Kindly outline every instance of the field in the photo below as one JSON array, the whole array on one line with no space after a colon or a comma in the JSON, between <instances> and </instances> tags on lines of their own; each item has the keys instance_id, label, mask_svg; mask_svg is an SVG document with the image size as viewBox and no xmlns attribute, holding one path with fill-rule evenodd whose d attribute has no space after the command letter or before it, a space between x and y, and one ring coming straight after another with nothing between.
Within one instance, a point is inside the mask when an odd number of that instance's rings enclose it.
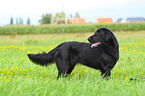
<instances>
[{"instance_id":1,"label":"field","mask_svg":"<svg viewBox=\"0 0 145 96\"><path fill-rule=\"evenodd\" d=\"M100 76L100 72L97 70L78 64L73 71L71 75L67 78L62 78L57 81L57 69L55 63L47 67L38 66L29 61L27 57L27 53L39 53L43 51L49 51L59 44L65 41L73 41L88 42L87 39L92 33L80 33L50 34L28 35L1 35L0 38L1 41L0 44L0 96L145 96L145 81L130 81L129 78L145 78L145 31L141 31L137 32L115 32L115 34L118 39L120 46L120 58L116 65L112 70L112 74L110 80L105 80Z\"/></svg>"},{"instance_id":2,"label":"field","mask_svg":"<svg viewBox=\"0 0 145 96\"><path fill-rule=\"evenodd\" d=\"M145 24L144 22L141 22L137 23L114 23L110 24L94 23L78 24L64 24L60 25L62 24L54 25L49 24L47 25L37 25L39 26L31 25L13 25L1 26L0 29L0 35L7 35L24 34L43 34L50 33L48 34L57 33L82 33L86 32L86 33L90 32L94 32L94 30L98 29L96 28L100 28L104 27L110 29L112 31L116 31L120 32L125 31L141 31L145 30Z\"/></svg>"}]
</instances>

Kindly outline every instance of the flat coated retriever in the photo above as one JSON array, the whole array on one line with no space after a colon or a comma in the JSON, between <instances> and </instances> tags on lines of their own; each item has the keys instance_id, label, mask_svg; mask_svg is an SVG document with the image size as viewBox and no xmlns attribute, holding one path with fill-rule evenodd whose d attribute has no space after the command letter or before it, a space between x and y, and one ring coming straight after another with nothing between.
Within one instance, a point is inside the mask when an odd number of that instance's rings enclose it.
<instances>
[{"instance_id":1,"label":"flat coated retriever","mask_svg":"<svg viewBox=\"0 0 145 96\"><path fill-rule=\"evenodd\" d=\"M49 52L47 53L44 52L39 54L28 54L29 59L33 62L37 64L39 64L43 66L55 62L57 66L58 71L58 75L57 79L61 76L66 76L70 74L71 74L72 71L77 63L79 63L95 69L97 69L101 71L101 75L105 77L109 77L111 74L111 70L119 59L119 45L117 40L113 33L108 29L106 28L101 28L95 31L94 35L93 35L88 38L88 41L91 43L75 42L65 42L59 45L55 48Z\"/></svg>"}]
</instances>

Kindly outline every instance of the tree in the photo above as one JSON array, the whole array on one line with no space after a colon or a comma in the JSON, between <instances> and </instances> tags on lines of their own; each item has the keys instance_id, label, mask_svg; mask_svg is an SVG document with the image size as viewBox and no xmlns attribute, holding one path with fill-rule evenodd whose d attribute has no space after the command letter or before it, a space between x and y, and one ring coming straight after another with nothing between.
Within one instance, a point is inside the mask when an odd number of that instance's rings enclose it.
<instances>
[{"instance_id":1,"label":"tree","mask_svg":"<svg viewBox=\"0 0 145 96\"><path fill-rule=\"evenodd\" d=\"M13 18L11 16L10 25L13 25Z\"/></svg>"},{"instance_id":2,"label":"tree","mask_svg":"<svg viewBox=\"0 0 145 96\"><path fill-rule=\"evenodd\" d=\"M18 18L16 18L16 24L18 24Z\"/></svg>"},{"instance_id":3,"label":"tree","mask_svg":"<svg viewBox=\"0 0 145 96\"><path fill-rule=\"evenodd\" d=\"M53 14L47 14L49 13L45 14L45 16L43 13L42 18L42 19L38 21L42 24L50 24L51 23L52 15Z\"/></svg>"},{"instance_id":4,"label":"tree","mask_svg":"<svg viewBox=\"0 0 145 96\"><path fill-rule=\"evenodd\" d=\"M28 17L27 21L27 25L30 25L30 19Z\"/></svg>"},{"instance_id":5,"label":"tree","mask_svg":"<svg viewBox=\"0 0 145 96\"><path fill-rule=\"evenodd\" d=\"M19 20L19 24L22 24L22 21L20 16Z\"/></svg>"},{"instance_id":6,"label":"tree","mask_svg":"<svg viewBox=\"0 0 145 96\"><path fill-rule=\"evenodd\" d=\"M23 26L23 20L20 16L19 20L19 24L22 24Z\"/></svg>"},{"instance_id":7,"label":"tree","mask_svg":"<svg viewBox=\"0 0 145 96\"><path fill-rule=\"evenodd\" d=\"M78 12L76 12L74 17L79 18L80 16Z\"/></svg>"},{"instance_id":8,"label":"tree","mask_svg":"<svg viewBox=\"0 0 145 96\"><path fill-rule=\"evenodd\" d=\"M63 23L67 22L65 21L66 19L65 20L66 16L64 12L59 12L61 13L58 13L55 15L54 22L57 22L58 24Z\"/></svg>"},{"instance_id":9,"label":"tree","mask_svg":"<svg viewBox=\"0 0 145 96\"><path fill-rule=\"evenodd\" d=\"M71 19L73 17L71 13L70 16Z\"/></svg>"},{"instance_id":10,"label":"tree","mask_svg":"<svg viewBox=\"0 0 145 96\"><path fill-rule=\"evenodd\" d=\"M23 19L21 19L21 23L23 26Z\"/></svg>"},{"instance_id":11,"label":"tree","mask_svg":"<svg viewBox=\"0 0 145 96\"><path fill-rule=\"evenodd\" d=\"M59 12L61 13L57 13L56 16L58 18L65 18L65 13L63 12Z\"/></svg>"}]
</instances>

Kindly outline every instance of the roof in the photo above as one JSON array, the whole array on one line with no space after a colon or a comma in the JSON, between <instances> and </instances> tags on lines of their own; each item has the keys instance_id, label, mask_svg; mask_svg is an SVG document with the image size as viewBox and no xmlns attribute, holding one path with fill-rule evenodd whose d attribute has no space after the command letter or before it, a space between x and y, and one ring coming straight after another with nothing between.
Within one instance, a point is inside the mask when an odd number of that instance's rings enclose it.
<instances>
[{"instance_id":1,"label":"roof","mask_svg":"<svg viewBox=\"0 0 145 96\"><path fill-rule=\"evenodd\" d=\"M145 22L145 18L143 17L129 17L128 19L127 17L127 22Z\"/></svg>"},{"instance_id":2,"label":"roof","mask_svg":"<svg viewBox=\"0 0 145 96\"><path fill-rule=\"evenodd\" d=\"M119 18L119 20L118 18L116 22L120 22L124 19L123 18Z\"/></svg>"},{"instance_id":3,"label":"roof","mask_svg":"<svg viewBox=\"0 0 145 96\"><path fill-rule=\"evenodd\" d=\"M79 24L83 23L87 23L85 22L85 18L71 18L67 20L69 21L67 22L71 23L75 24L75 23Z\"/></svg>"},{"instance_id":4,"label":"roof","mask_svg":"<svg viewBox=\"0 0 145 96\"><path fill-rule=\"evenodd\" d=\"M97 23L113 23L113 22L112 18L97 18Z\"/></svg>"},{"instance_id":5,"label":"roof","mask_svg":"<svg viewBox=\"0 0 145 96\"><path fill-rule=\"evenodd\" d=\"M119 18L119 20L118 18L116 22L119 23L126 23L126 20L123 18Z\"/></svg>"}]
</instances>

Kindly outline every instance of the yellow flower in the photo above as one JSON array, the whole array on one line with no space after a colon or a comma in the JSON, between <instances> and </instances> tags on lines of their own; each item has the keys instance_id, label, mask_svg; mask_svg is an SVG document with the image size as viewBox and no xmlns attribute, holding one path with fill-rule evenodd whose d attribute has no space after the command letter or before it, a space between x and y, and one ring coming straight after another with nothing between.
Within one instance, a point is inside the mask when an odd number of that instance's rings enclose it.
<instances>
[{"instance_id":1,"label":"yellow flower","mask_svg":"<svg viewBox=\"0 0 145 96\"><path fill-rule=\"evenodd\" d=\"M27 53L32 53L28 51L27 51Z\"/></svg>"},{"instance_id":2,"label":"yellow flower","mask_svg":"<svg viewBox=\"0 0 145 96\"><path fill-rule=\"evenodd\" d=\"M33 68L30 68L30 70L33 70Z\"/></svg>"},{"instance_id":3,"label":"yellow flower","mask_svg":"<svg viewBox=\"0 0 145 96\"><path fill-rule=\"evenodd\" d=\"M130 78L126 77L125 80L128 80Z\"/></svg>"},{"instance_id":4,"label":"yellow flower","mask_svg":"<svg viewBox=\"0 0 145 96\"><path fill-rule=\"evenodd\" d=\"M125 50L128 51L127 47L125 47Z\"/></svg>"},{"instance_id":5,"label":"yellow flower","mask_svg":"<svg viewBox=\"0 0 145 96\"><path fill-rule=\"evenodd\" d=\"M6 79L6 81L9 81L9 79Z\"/></svg>"}]
</instances>

